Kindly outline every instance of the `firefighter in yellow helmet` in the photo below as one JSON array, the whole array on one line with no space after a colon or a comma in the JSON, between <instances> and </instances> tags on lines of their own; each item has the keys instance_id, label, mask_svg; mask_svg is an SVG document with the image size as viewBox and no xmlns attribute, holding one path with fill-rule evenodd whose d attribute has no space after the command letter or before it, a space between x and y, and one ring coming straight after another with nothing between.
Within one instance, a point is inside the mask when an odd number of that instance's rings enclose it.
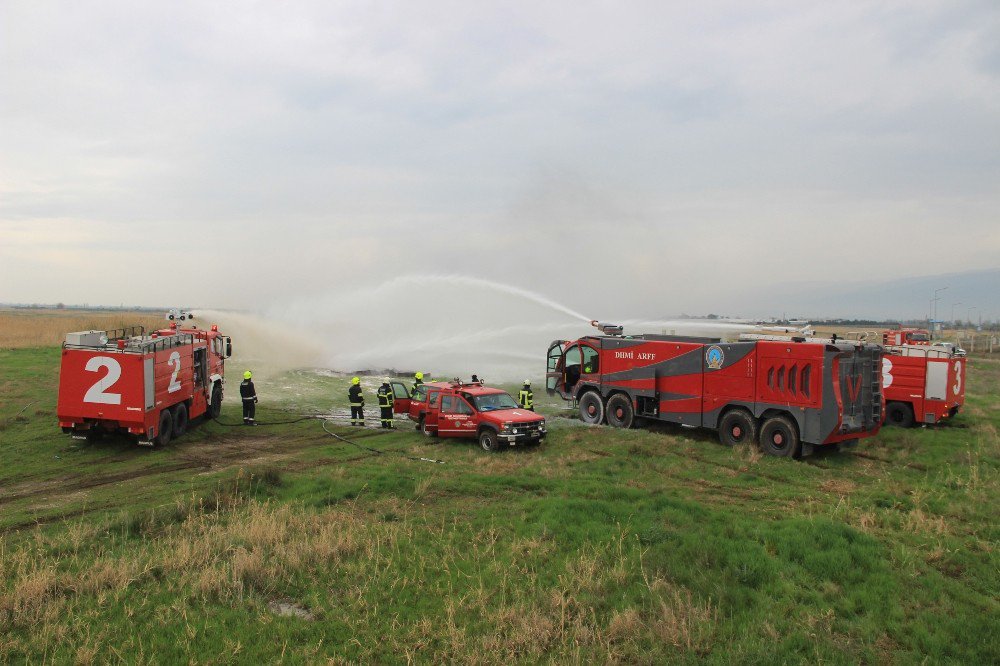
<instances>
[{"instance_id":1,"label":"firefighter in yellow helmet","mask_svg":"<svg viewBox=\"0 0 1000 666\"><path fill-rule=\"evenodd\" d=\"M255 420L255 406L258 400L254 385L252 381L252 374L250 370L246 370L243 375L244 379L240 386L240 392L242 400L244 425L252 426L256 425Z\"/></svg>"},{"instance_id":2,"label":"firefighter in yellow helmet","mask_svg":"<svg viewBox=\"0 0 1000 666\"><path fill-rule=\"evenodd\" d=\"M525 378L523 386L519 393L518 402L522 408L529 410L534 411L533 400L533 394L531 390L531 385L529 380Z\"/></svg>"},{"instance_id":3,"label":"firefighter in yellow helmet","mask_svg":"<svg viewBox=\"0 0 1000 666\"><path fill-rule=\"evenodd\" d=\"M364 415L363 411L364 403L364 398L360 384L360 378L356 376L351 379L351 385L348 391L349 402L351 410L351 422L352 426L364 427Z\"/></svg>"},{"instance_id":4,"label":"firefighter in yellow helmet","mask_svg":"<svg viewBox=\"0 0 1000 666\"><path fill-rule=\"evenodd\" d=\"M424 374L421 372L416 372L414 376L413 386L412 387L411 394L415 392L419 386L423 385Z\"/></svg>"}]
</instances>

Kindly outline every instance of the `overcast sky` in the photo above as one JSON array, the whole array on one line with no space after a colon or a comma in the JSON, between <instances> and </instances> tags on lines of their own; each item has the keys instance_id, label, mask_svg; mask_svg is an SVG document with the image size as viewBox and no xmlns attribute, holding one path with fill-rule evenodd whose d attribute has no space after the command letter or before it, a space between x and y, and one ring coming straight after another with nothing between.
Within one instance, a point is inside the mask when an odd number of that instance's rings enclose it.
<instances>
[{"instance_id":1,"label":"overcast sky","mask_svg":"<svg viewBox=\"0 0 1000 666\"><path fill-rule=\"evenodd\" d=\"M734 309L752 313L754 295L799 280L877 280L1000 267L1000 5L995 0L873 3L467 2L54 3L2 1L0 17L0 301L163 304L261 308L409 274L466 274L538 290L576 310L638 317Z\"/></svg>"}]
</instances>

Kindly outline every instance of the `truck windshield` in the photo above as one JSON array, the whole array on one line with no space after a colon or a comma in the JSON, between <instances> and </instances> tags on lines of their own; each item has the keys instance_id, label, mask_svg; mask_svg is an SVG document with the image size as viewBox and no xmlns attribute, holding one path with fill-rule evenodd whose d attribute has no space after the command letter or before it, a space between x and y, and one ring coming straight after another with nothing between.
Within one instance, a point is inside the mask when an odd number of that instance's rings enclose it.
<instances>
[{"instance_id":1,"label":"truck windshield","mask_svg":"<svg viewBox=\"0 0 1000 666\"><path fill-rule=\"evenodd\" d=\"M476 409L481 412L485 412L503 409L515 409L519 406L509 394L505 393L498 393L494 394L481 395L473 397Z\"/></svg>"}]
</instances>

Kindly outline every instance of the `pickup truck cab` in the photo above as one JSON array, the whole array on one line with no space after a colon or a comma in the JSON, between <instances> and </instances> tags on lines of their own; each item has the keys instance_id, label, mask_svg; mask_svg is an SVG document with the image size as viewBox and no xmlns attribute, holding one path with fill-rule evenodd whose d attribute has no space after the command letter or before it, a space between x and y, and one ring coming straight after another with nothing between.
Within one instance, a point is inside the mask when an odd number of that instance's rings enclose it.
<instances>
[{"instance_id":1,"label":"pickup truck cab","mask_svg":"<svg viewBox=\"0 0 1000 666\"><path fill-rule=\"evenodd\" d=\"M539 444L546 435L545 418L531 411L522 409L506 391L478 384L467 384L460 382L431 382L420 386L412 394L402 382L392 382L394 397L394 412L408 415L425 436L431 437L476 439L484 450L494 452L508 446Z\"/></svg>"}]
</instances>

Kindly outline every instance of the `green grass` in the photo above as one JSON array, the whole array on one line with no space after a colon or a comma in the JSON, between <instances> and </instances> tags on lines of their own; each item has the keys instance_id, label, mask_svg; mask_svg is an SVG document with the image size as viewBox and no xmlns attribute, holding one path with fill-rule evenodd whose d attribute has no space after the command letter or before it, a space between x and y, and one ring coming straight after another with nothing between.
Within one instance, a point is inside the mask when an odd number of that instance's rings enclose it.
<instances>
[{"instance_id":1,"label":"green grass","mask_svg":"<svg viewBox=\"0 0 1000 666\"><path fill-rule=\"evenodd\" d=\"M1000 660L996 507L1000 498L1000 362L971 359L968 408L951 427L888 431L852 450L795 461L766 458L750 448L724 449L710 433L667 427L628 431L581 427L553 416L550 439L541 448L490 455L467 442L425 439L408 427L394 433L336 429L388 454L373 457L331 438L313 422L250 430L203 423L166 449L148 450L113 441L88 444L62 436L54 421L58 350L28 349L0 353L0 661L260 662L287 661L635 662L996 663ZM343 378L293 373L260 383L260 420L279 420L298 410L343 409L347 381ZM552 415L563 406L539 395L540 410ZM443 459L444 465L408 460L397 453ZM228 403L223 420L238 421L237 405ZM278 603L303 615L281 615Z\"/></svg>"}]
</instances>

